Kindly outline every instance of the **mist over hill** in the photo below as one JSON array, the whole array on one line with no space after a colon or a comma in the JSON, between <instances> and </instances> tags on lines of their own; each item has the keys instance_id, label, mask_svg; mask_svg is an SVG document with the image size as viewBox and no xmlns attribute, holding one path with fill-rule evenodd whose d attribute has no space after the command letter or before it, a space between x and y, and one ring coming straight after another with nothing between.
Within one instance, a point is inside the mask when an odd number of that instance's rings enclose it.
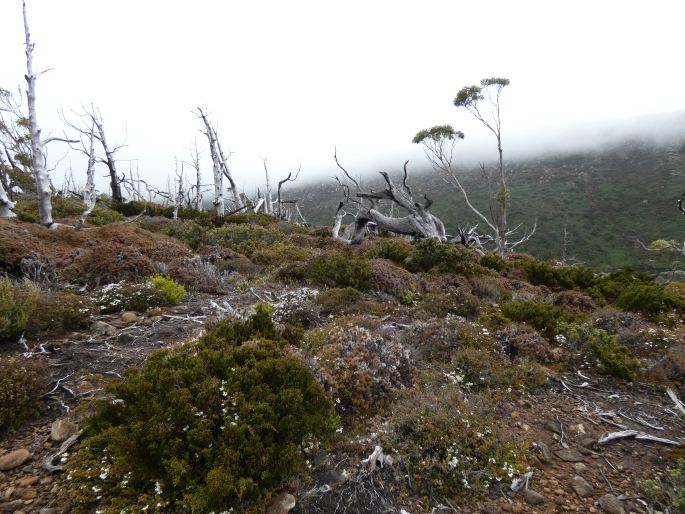
<instances>
[{"instance_id":1,"label":"mist over hill","mask_svg":"<svg viewBox=\"0 0 685 514\"><path fill-rule=\"evenodd\" d=\"M570 261L584 263L600 269L631 266L651 270L669 268L670 259L643 251L637 242L637 238L646 243L662 238L680 240L685 232L685 221L676 209L676 202L685 189L685 111L633 119L620 124L608 123L589 127L564 128L565 139L553 131L530 144L526 149L512 141L505 156L511 190L511 225L531 226L537 218L538 226L535 236L519 249L543 259L560 258L565 254ZM435 201L433 212L443 220L449 233L454 233L457 226L477 223L475 217L467 208L461 195L425 164L417 168L415 164L410 179L416 191L427 194ZM342 193L332 179L322 183L305 185L288 190L288 196L300 198L302 211L311 224L330 225ZM487 194L485 182L475 163L486 155L475 152L461 160L465 186L473 202L485 209ZM361 175L364 187L382 188L379 175L365 173ZM402 159L398 158L394 166L385 169L393 176L400 176ZM495 152L491 142L490 157Z\"/></svg>"}]
</instances>

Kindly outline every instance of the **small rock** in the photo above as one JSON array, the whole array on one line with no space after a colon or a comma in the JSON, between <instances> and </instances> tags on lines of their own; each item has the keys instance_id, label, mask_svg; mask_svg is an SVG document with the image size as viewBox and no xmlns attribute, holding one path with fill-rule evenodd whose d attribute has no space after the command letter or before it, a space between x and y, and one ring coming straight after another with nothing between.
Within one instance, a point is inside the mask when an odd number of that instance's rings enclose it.
<instances>
[{"instance_id":1,"label":"small rock","mask_svg":"<svg viewBox=\"0 0 685 514\"><path fill-rule=\"evenodd\" d=\"M0 471L7 471L13 469L22 465L31 457L31 453L25 448L22 448L3 455L0 458Z\"/></svg>"},{"instance_id":2,"label":"small rock","mask_svg":"<svg viewBox=\"0 0 685 514\"><path fill-rule=\"evenodd\" d=\"M577 475L573 477L571 482L571 486L578 496L582 498L585 498L593 495L595 491L593 486L582 477Z\"/></svg>"},{"instance_id":3,"label":"small rock","mask_svg":"<svg viewBox=\"0 0 685 514\"><path fill-rule=\"evenodd\" d=\"M596 439L592 437L586 437L580 440L580 442L582 446L589 449L593 448L596 442Z\"/></svg>"},{"instance_id":4,"label":"small rock","mask_svg":"<svg viewBox=\"0 0 685 514\"><path fill-rule=\"evenodd\" d=\"M540 442L536 443L539 450L541 454L540 459L543 463L548 464L552 461L552 454L549 448L545 443L540 441Z\"/></svg>"},{"instance_id":5,"label":"small rock","mask_svg":"<svg viewBox=\"0 0 685 514\"><path fill-rule=\"evenodd\" d=\"M37 513L40 514L61 514L63 511L63 509L57 508L43 508Z\"/></svg>"},{"instance_id":6,"label":"small rock","mask_svg":"<svg viewBox=\"0 0 685 514\"><path fill-rule=\"evenodd\" d=\"M584 463L580 462L576 463L574 463L573 468L577 473L580 473L586 470L588 468L587 467Z\"/></svg>"},{"instance_id":7,"label":"small rock","mask_svg":"<svg viewBox=\"0 0 685 514\"><path fill-rule=\"evenodd\" d=\"M95 321L92 326L93 330L100 335L113 336L117 334L117 329L113 326L109 324L102 321Z\"/></svg>"},{"instance_id":8,"label":"small rock","mask_svg":"<svg viewBox=\"0 0 685 514\"><path fill-rule=\"evenodd\" d=\"M295 498L292 494L286 493L282 493L278 495L267 509L265 514L286 514L295 506L296 502Z\"/></svg>"},{"instance_id":9,"label":"small rock","mask_svg":"<svg viewBox=\"0 0 685 514\"><path fill-rule=\"evenodd\" d=\"M132 323L137 321L138 320L138 316L135 312L127 311L128 312L124 312L121 316L121 321L125 323Z\"/></svg>"},{"instance_id":10,"label":"small rock","mask_svg":"<svg viewBox=\"0 0 685 514\"><path fill-rule=\"evenodd\" d=\"M155 323L163 320L163 318L164 317L157 315L149 318L151 322Z\"/></svg>"},{"instance_id":11,"label":"small rock","mask_svg":"<svg viewBox=\"0 0 685 514\"><path fill-rule=\"evenodd\" d=\"M599 500L599 505L601 509L609 514L625 514L625 511L621 502L617 497L612 494L604 494Z\"/></svg>"},{"instance_id":12,"label":"small rock","mask_svg":"<svg viewBox=\"0 0 685 514\"><path fill-rule=\"evenodd\" d=\"M133 342L135 338L130 333L124 332L120 334L119 334L117 338L118 343L125 345L127 345Z\"/></svg>"},{"instance_id":13,"label":"small rock","mask_svg":"<svg viewBox=\"0 0 685 514\"><path fill-rule=\"evenodd\" d=\"M53 482L53 478L48 476L48 477L41 478L39 483L42 485L48 485L52 483Z\"/></svg>"},{"instance_id":14,"label":"small rock","mask_svg":"<svg viewBox=\"0 0 685 514\"><path fill-rule=\"evenodd\" d=\"M584 459L582 455L578 451L574 449L562 449L564 450L559 450L555 452L556 456L560 459L566 462L571 462L573 463L578 462L582 462Z\"/></svg>"},{"instance_id":15,"label":"small rock","mask_svg":"<svg viewBox=\"0 0 685 514\"><path fill-rule=\"evenodd\" d=\"M38 494L36 489L32 487L26 487L24 488L19 488L15 489L13 496L20 499L25 500L31 500L37 497Z\"/></svg>"},{"instance_id":16,"label":"small rock","mask_svg":"<svg viewBox=\"0 0 685 514\"><path fill-rule=\"evenodd\" d=\"M35 476L32 476L21 479L18 483L18 486L22 487L26 487L31 486L35 484L39 481L39 477Z\"/></svg>"},{"instance_id":17,"label":"small rock","mask_svg":"<svg viewBox=\"0 0 685 514\"><path fill-rule=\"evenodd\" d=\"M13 493L14 493L15 487L11 487L6 490L0 495L0 499L3 501L9 501Z\"/></svg>"},{"instance_id":18,"label":"small rock","mask_svg":"<svg viewBox=\"0 0 685 514\"><path fill-rule=\"evenodd\" d=\"M57 420L52 423L51 427L50 436L53 441L60 443L66 441L70 437L74 435L78 430L78 426L66 418L62 418Z\"/></svg>"},{"instance_id":19,"label":"small rock","mask_svg":"<svg viewBox=\"0 0 685 514\"><path fill-rule=\"evenodd\" d=\"M546 429L551 431L556 434L561 435L561 428L559 424L555 421L547 421L544 426Z\"/></svg>"},{"instance_id":20,"label":"small rock","mask_svg":"<svg viewBox=\"0 0 685 514\"><path fill-rule=\"evenodd\" d=\"M539 505L545 502L545 497L541 494L531 489L524 489L524 497L527 503L534 505Z\"/></svg>"},{"instance_id":21,"label":"small rock","mask_svg":"<svg viewBox=\"0 0 685 514\"><path fill-rule=\"evenodd\" d=\"M23 507L24 503L23 500L13 500L13 501L0 504L0 512L14 512L22 507Z\"/></svg>"}]
</instances>

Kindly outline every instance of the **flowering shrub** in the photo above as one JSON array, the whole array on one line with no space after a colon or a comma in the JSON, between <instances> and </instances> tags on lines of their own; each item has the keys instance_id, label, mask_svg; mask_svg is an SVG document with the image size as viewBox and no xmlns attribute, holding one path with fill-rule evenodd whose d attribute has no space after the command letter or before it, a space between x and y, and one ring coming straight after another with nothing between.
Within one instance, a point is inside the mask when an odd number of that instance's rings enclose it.
<instances>
[{"instance_id":1,"label":"flowering shrub","mask_svg":"<svg viewBox=\"0 0 685 514\"><path fill-rule=\"evenodd\" d=\"M71 485L83 512L97 502L101 512L138 512L147 510L169 512L261 512L263 505L285 480L301 471L305 464L304 448L311 448L335 428L332 406L304 364L281 353L282 335L271 323L268 310L260 307L252 318L246 321L224 322L198 341L175 350L163 350L151 355L142 369L130 370L123 381L107 386L115 401L98 401L95 414L87 421L88 438L79 456L70 466Z\"/></svg>"},{"instance_id":2,"label":"flowering shrub","mask_svg":"<svg viewBox=\"0 0 685 514\"><path fill-rule=\"evenodd\" d=\"M164 292L157 288L149 282L140 284L134 284L123 281L122 282L109 284L101 289L93 299L102 313L111 313L123 311L133 311L144 312L152 308L169 306L170 302Z\"/></svg>"},{"instance_id":3,"label":"flowering shrub","mask_svg":"<svg viewBox=\"0 0 685 514\"><path fill-rule=\"evenodd\" d=\"M355 327L345 330L339 330L331 334L327 342L316 354L315 372L331 397L335 400L336 408L341 415L351 416L366 415L377 412L387 406L392 399L396 391L411 384L414 373L409 351L400 342L382 337L360 327Z\"/></svg>"},{"instance_id":4,"label":"flowering shrub","mask_svg":"<svg viewBox=\"0 0 685 514\"><path fill-rule=\"evenodd\" d=\"M557 341L573 349L580 358L585 361L580 365L589 366L598 366L607 373L628 380L633 380L640 366L639 361L630 357L626 347L618 343L617 337L609 335L606 331L594 327L588 324L560 323L558 326L559 334Z\"/></svg>"},{"instance_id":5,"label":"flowering shrub","mask_svg":"<svg viewBox=\"0 0 685 514\"><path fill-rule=\"evenodd\" d=\"M463 400L457 387L449 386L443 390L432 392L415 391L406 397L395 407L389 429L386 446L395 449L403 459L408 469L412 491L430 498L459 496L463 497L484 495L492 485L502 482L510 482L512 478L525 470L525 449L513 439L506 437L506 428L494 420L488 412L487 401L467 402Z\"/></svg>"},{"instance_id":6,"label":"flowering shrub","mask_svg":"<svg viewBox=\"0 0 685 514\"><path fill-rule=\"evenodd\" d=\"M98 309L90 298L66 290L64 291L46 291L37 296L36 307L30 319L26 330L27 336L35 336L39 334L53 334L64 331L81 329L89 326L93 315L97 313Z\"/></svg>"},{"instance_id":7,"label":"flowering shrub","mask_svg":"<svg viewBox=\"0 0 685 514\"><path fill-rule=\"evenodd\" d=\"M319 293L318 290L305 287L287 292L281 295L278 301L273 307L273 312L272 316L274 321L281 324L299 326L307 328L316 324L319 319L319 309L315 301Z\"/></svg>"}]
</instances>

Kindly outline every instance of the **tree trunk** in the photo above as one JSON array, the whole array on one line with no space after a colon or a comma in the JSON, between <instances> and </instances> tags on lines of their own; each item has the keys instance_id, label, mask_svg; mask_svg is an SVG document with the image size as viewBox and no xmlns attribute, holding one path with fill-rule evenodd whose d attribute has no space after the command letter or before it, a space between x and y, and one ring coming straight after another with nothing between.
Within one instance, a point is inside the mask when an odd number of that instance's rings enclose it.
<instances>
[{"instance_id":1,"label":"tree trunk","mask_svg":"<svg viewBox=\"0 0 685 514\"><path fill-rule=\"evenodd\" d=\"M122 193L120 179L117 173L116 166L116 161L113 153L108 146L105 135L103 125L99 120L95 122L98 132L100 141L102 145L105 156L106 164L108 168L110 176L110 182L112 195L112 199L117 202L122 202L124 201Z\"/></svg>"},{"instance_id":2,"label":"tree trunk","mask_svg":"<svg viewBox=\"0 0 685 514\"><path fill-rule=\"evenodd\" d=\"M12 217L16 217L16 214L12 210L15 204L10 200L4 187L1 180L0 182L0 217L4 217L7 218Z\"/></svg>"},{"instance_id":3,"label":"tree trunk","mask_svg":"<svg viewBox=\"0 0 685 514\"><path fill-rule=\"evenodd\" d=\"M83 200L85 205L85 209L80 218L76 228L79 229L83 226L87 218L91 213L96 203L95 185L94 181L95 155L94 142L95 138L94 133L95 127L92 125L89 141L89 152L87 170L87 180L83 195Z\"/></svg>"},{"instance_id":4,"label":"tree trunk","mask_svg":"<svg viewBox=\"0 0 685 514\"><path fill-rule=\"evenodd\" d=\"M23 15L25 32L27 71L25 78L27 82L27 96L29 129L31 142L32 166L37 188L40 223L47 227L53 226L51 199L51 191L50 180L45 162L45 156L41 134L37 119L35 106L36 100L36 76L33 71L32 52L35 45L31 42L26 10L26 5L24 0L23 5Z\"/></svg>"}]
</instances>

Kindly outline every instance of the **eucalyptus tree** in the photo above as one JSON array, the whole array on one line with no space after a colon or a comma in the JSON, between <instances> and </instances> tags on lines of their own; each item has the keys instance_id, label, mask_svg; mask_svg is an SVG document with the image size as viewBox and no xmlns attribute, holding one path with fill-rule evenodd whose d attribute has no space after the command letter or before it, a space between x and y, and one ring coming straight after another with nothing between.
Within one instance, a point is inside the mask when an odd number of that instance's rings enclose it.
<instances>
[{"instance_id":1,"label":"eucalyptus tree","mask_svg":"<svg viewBox=\"0 0 685 514\"><path fill-rule=\"evenodd\" d=\"M487 227L489 234L477 237L473 228L465 232L460 230L462 242L471 240L482 241L490 240L494 243L496 252L504 259L511 250L529 239L536 230L536 222L531 230L516 241L510 241L520 226L510 229L508 222L508 215L510 195L503 158L500 100L502 90L511 82L505 78L489 78L481 80L480 85L467 86L461 89L454 98L454 105L469 112L495 136L498 154L496 169L492 173L483 162L480 167L488 188L489 205L487 211L478 208L471 202L456 169L454 161L456 144L464 138L464 133L453 129L451 125L439 125L418 132L412 141L423 146L427 157L435 169L440 172L444 180L454 186L462 195L468 207Z\"/></svg>"}]
</instances>

